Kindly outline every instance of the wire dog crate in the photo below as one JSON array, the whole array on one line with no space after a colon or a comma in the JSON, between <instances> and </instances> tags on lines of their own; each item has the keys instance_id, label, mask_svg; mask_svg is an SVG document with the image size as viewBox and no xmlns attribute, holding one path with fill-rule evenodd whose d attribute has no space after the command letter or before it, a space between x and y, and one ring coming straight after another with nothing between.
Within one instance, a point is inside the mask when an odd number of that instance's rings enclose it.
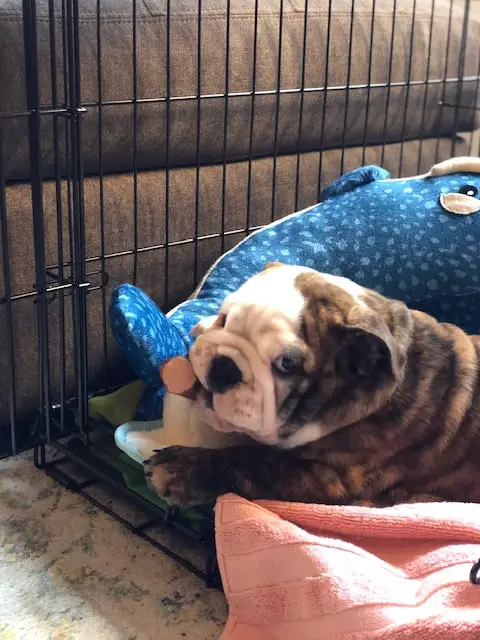
<instances>
[{"instance_id":1,"label":"wire dog crate","mask_svg":"<svg viewBox=\"0 0 480 640\"><path fill-rule=\"evenodd\" d=\"M479 155L480 7L479 0L115 0L0 0L0 248L0 340L3 374L0 378L0 458L33 448L36 464L208 580L216 582L212 512L169 510L144 487L141 470L126 466L115 454L111 429L92 419L88 401L95 394L108 393L128 381L131 375L113 343L106 318L111 290L123 281L139 285L165 309L188 296L209 264L249 232L284 215L317 202L322 188L343 172L365 163L384 165L394 176L413 175L452 155ZM192 537L206 552L201 568L149 531L156 523ZM95 493L100 482L133 499L143 515L138 521Z\"/></svg>"}]
</instances>

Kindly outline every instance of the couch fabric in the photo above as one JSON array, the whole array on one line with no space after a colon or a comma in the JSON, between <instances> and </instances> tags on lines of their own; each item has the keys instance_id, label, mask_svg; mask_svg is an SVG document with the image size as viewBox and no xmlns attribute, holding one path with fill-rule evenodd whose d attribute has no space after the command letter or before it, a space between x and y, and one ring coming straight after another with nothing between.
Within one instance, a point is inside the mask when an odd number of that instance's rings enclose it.
<instances>
[{"instance_id":1,"label":"couch fabric","mask_svg":"<svg viewBox=\"0 0 480 640\"><path fill-rule=\"evenodd\" d=\"M441 135L474 129L475 110L441 109L440 100L471 107L478 98L478 83L469 79L460 86L456 80L462 70L460 53L465 0L435 0L433 16L431 0L381 0L356 0L353 23L351 19L352 0L334 0L329 18L330 0L309 0L304 75L302 83L302 62L305 0L283 0L280 81L281 90L330 87L326 100L324 91L309 91L302 101L298 92L280 95L277 151L284 154ZM252 99L248 96L229 98L227 142L224 155L223 122L226 101L221 97L203 100L200 110L200 144L197 150L198 38L198 0L177 0L170 2L170 72L167 79L167 0L101 0L99 26L97 22L97 0L79 0L79 31L81 59L81 101L89 105L82 132L85 171L89 174L99 171L98 104L101 100L103 171L130 171L134 164L134 139L136 135L136 165L138 169L162 169L166 162L166 102L137 103L137 129L133 131L133 106L105 102L155 100L168 94L173 98L188 96L192 98L170 103L170 166L184 166L239 160L249 157L249 137ZM26 109L23 71L21 1L5 0L0 7L0 85L9 88L0 95L0 112L14 112ZM226 30L226 0L202 0L200 42L200 94L216 95L225 93ZM255 0L230 0L229 92L251 92L253 83ZM48 0L37 0L40 103L53 104L51 67L57 71L57 104L63 103L63 73L61 3L55 0L54 30L49 19ZM259 0L255 84L257 91L276 92L279 61L280 0ZM255 99L253 157L273 154L277 95L261 95ZM27 124L24 118L5 127L4 138L7 175L13 178L28 178ZM466 34L467 51L462 77L478 76L480 49L480 17L471 18ZM45 178L54 175L52 117L44 117L42 153ZM133 80L133 5L136 9L136 84ZM56 56L52 63L51 34L55 32ZM394 86L389 90L383 86L390 80ZM298 125L300 108L302 112L301 132ZM64 153L59 160L64 170ZM370 93L364 86L371 82Z\"/></svg>"}]
</instances>

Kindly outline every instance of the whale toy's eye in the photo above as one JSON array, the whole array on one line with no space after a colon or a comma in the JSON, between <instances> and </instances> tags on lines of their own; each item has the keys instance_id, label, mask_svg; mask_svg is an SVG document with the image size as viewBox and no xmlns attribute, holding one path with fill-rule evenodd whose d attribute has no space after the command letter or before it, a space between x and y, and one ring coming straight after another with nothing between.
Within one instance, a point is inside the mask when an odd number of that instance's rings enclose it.
<instances>
[{"instance_id":1,"label":"whale toy's eye","mask_svg":"<svg viewBox=\"0 0 480 640\"><path fill-rule=\"evenodd\" d=\"M477 196L478 192L478 188L473 185L464 185L459 188L459 193L469 196L473 197Z\"/></svg>"}]
</instances>

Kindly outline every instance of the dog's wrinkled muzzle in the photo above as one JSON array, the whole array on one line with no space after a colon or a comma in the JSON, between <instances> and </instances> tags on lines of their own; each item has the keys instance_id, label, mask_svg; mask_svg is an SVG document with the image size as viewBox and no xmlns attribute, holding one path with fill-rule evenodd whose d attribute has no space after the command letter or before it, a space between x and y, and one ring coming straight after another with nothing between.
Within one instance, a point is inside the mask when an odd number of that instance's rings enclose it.
<instances>
[{"instance_id":1,"label":"dog's wrinkled muzzle","mask_svg":"<svg viewBox=\"0 0 480 640\"><path fill-rule=\"evenodd\" d=\"M247 434L260 442L269 443L276 443L276 418L274 384L269 366L263 362L255 350L246 340L223 329L211 329L199 336L190 351L189 357L195 372L204 390L199 396L199 402L203 407L205 418L212 427L219 431L235 431Z\"/></svg>"}]
</instances>

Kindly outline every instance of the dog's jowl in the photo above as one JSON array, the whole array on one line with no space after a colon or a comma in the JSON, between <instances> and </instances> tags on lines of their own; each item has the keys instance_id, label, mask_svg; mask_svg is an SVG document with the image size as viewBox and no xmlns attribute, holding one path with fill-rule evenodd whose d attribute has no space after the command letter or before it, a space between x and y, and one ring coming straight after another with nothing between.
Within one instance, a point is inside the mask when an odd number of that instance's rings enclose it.
<instances>
[{"instance_id":1,"label":"dog's jowl","mask_svg":"<svg viewBox=\"0 0 480 640\"><path fill-rule=\"evenodd\" d=\"M247 436L245 444L220 449L169 447L153 457L145 466L151 487L173 504L185 506L209 502L229 491L248 497L341 504L355 503L385 505L414 500L480 501L480 338L468 336L457 327L438 323L432 318L345 279L304 268L273 263L225 300L218 317L200 327L189 356L201 386L197 399L206 420L218 431L238 432Z\"/></svg>"}]
</instances>

